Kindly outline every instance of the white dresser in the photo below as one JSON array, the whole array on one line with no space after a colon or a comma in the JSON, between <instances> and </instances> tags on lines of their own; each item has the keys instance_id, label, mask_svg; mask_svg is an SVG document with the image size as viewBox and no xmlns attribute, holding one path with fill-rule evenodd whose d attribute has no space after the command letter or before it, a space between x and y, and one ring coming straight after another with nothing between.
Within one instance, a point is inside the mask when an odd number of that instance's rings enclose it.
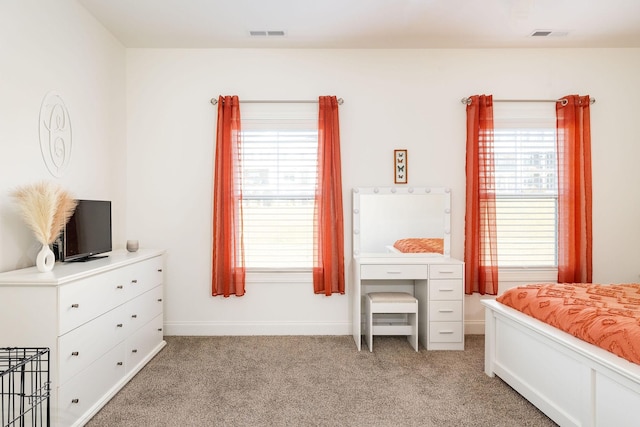
<instances>
[{"instance_id":1,"label":"white dresser","mask_svg":"<svg viewBox=\"0 0 640 427\"><path fill-rule=\"evenodd\" d=\"M418 324L419 340L423 347L429 350L464 350L464 262L448 257L413 256L370 254L365 254L354 259L354 288L352 293L353 303L353 336L359 351L361 347L361 338L365 314L363 310L362 298L368 291L389 291L398 290L413 293L419 302Z\"/></svg>"},{"instance_id":2,"label":"white dresser","mask_svg":"<svg viewBox=\"0 0 640 427\"><path fill-rule=\"evenodd\" d=\"M0 347L50 347L51 415L53 426L82 426L154 356L166 345L163 336L163 250L141 250L135 253L120 251L109 252L107 258L75 263L56 263L52 272L40 273L33 267L0 274Z\"/></svg>"}]
</instances>

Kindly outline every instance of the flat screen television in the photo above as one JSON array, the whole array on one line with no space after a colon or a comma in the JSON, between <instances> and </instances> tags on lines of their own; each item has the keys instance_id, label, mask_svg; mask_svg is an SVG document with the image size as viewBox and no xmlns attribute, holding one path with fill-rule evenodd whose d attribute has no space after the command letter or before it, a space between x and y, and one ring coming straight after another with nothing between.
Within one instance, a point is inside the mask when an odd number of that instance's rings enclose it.
<instances>
[{"instance_id":1,"label":"flat screen television","mask_svg":"<svg viewBox=\"0 0 640 427\"><path fill-rule=\"evenodd\" d=\"M65 262L82 261L106 257L108 255L99 255L112 250L112 235L111 202L99 200L78 200L77 207L64 228L62 235L60 253L60 260Z\"/></svg>"}]
</instances>

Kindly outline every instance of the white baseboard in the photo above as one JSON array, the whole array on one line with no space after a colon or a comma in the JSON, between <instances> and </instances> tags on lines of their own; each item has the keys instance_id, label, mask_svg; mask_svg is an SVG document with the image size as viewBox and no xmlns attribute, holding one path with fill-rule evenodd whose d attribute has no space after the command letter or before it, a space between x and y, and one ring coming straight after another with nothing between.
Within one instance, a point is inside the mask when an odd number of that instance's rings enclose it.
<instances>
[{"instance_id":1,"label":"white baseboard","mask_svg":"<svg viewBox=\"0 0 640 427\"><path fill-rule=\"evenodd\" d=\"M485 331L485 324L484 320L466 320L464 327L464 333L467 335L484 335Z\"/></svg>"},{"instance_id":2,"label":"white baseboard","mask_svg":"<svg viewBox=\"0 0 640 427\"><path fill-rule=\"evenodd\" d=\"M330 323L280 322L187 322L165 322L164 327L165 335L172 336L240 336L263 335L351 335L351 323Z\"/></svg>"},{"instance_id":3,"label":"white baseboard","mask_svg":"<svg viewBox=\"0 0 640 427\"><path fill-rule=\"evenodd\" d=\"M164 327L165 335L172 336L240 336L263 335L351 335L351 323L322 323L288 322L198 322L177 322L165 322ZM479 319L474 321L465 321L464 334L479 335L484 335L484 321Z\"/></svg>"}]
</instances>

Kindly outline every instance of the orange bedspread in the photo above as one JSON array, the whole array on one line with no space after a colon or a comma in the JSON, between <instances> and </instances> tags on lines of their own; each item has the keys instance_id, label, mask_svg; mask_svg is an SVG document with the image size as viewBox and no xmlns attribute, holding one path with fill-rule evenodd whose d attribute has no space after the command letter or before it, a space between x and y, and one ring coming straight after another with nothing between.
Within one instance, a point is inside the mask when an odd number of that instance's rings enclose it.
<instances>
[{"instance_id":1,"label":"orange bedspread","mask_svg":"<svg viewBox=\"0 0 640 427\"><path fill-rule=\"evenodd\" d=\"M640 364L640 284L601 285L593 284L538 284L513 288L498 297L497 301L551 325L587 342L594 344L634 363Z\"/></svg>"},{"instance_id":2,"label":"orange bedspread","mask_svg":"<svg viewBox=\"0 0 640 427\"><path fill-rule=\"evenodd\" d=\"M395 248L404 253L435 253L444 254L444 238L408 238L397 240L394 244Z\"/></svg>"}]
</instances>

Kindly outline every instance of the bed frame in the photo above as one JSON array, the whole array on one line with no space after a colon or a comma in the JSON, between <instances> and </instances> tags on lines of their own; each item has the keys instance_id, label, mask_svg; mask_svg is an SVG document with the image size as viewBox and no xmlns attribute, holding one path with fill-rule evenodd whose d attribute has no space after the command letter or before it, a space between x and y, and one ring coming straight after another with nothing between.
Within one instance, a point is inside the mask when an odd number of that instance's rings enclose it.
<instances>
[{"instance_id":1,"label":"bed frame","mask_svg":"<svg viewBox=\"0 0 640 427\"><path fill-rule=\"evenodd\" d=\"M558 424L562 426L638 426L640 421L637 409L640 405L640 366L624 359L493 300L482 300L485 310L485 372L489 377L498 376Z\"/></svg>"}]
</instances>

